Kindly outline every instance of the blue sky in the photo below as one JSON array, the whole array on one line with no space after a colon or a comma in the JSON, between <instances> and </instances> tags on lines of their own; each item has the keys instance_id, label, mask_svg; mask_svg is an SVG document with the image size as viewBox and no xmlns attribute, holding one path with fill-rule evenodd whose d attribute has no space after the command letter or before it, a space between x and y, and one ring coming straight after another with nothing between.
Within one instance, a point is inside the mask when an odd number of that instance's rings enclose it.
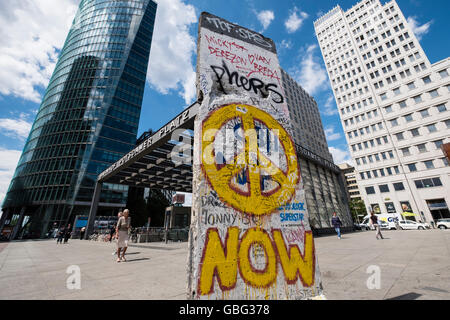
<instances>
[{"instance_id":1,"label":"blue sky","mask_svg":"<svg viewBox=\"0 0 450 320\"><path fill-rule=\"evenodd\" d=\"M194 81L198 19L201 11L207 11L230 21L260 32L274 40L277 45L280 63L318 102L329 145L336 163L349 159L349 153L326 72L314 32L313 23L318 17L338 4L345 10L358 2L351 0L288 0L229 0L225 1L209 0L158 0L159 4L148 74L139 128L139 134L149 129L157 129L195 100ZM0 201L1 203L40 103L40 99L45 89L77 8L79 0L2 0L0 4L0 22L2 26L0 48ZM397 0L398 4L420 38L420 42L432 63L448 57L450 43L448 33L450 26L448 14L450 10L450 0Z\"/></svg>"}]
</instances>

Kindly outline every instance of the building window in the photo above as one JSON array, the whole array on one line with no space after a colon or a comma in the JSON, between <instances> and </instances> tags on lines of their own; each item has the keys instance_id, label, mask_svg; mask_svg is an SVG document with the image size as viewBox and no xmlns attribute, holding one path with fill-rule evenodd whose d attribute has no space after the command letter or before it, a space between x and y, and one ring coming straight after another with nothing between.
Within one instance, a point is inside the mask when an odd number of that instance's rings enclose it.
<instances>
[{"instance_id":1,"label":"building window","mask_svg":"<svg viewBox=\"0 0 450 320\"><path fill-rule=\"evenodd\" d=\"M384 108L386 113L391 113L393 111L392 106L391 104L390 106L388 106Z\"/></svg>"},{"instance_id":2,"label":"building window","mask_svg":"<svg viewBox=\"0 0 450 320\"><path fill-rule=\"evenodd\" d=\"M410 150L410 148L408 147L404 148L401 149L403 156L409 156L411 155Z\"/></svg>"},{"instance_id":3,"label":"building window","mask_svg":"<svg viewBox=\"0 0 450 320\"><path fill-rule=\"evenodd\" d=\"M438 141L434 141L434 143L437 149L441 148L441 147L443 144L444 143L443 140L436 140Z\"/></svg>"},{"instance_id":4,"label":"building window","mask_svg":"<svg viewBox=\"0 0 450 320\"><path fill-rule=\"evenodd\" d=\"M397 119L394 119L390 120L391 127L395 127L399 125L398 122L398 120Z\"/></svg>"},{"instance_id":5,"label":"building window","mask_svg":"<svg viewBox=\"0 0 450 320\"><path fill-rule=\"evenodd\" d=\"M416 95L418 96L413 97L414 102L417 104L421 102L422 102L422 100L421 95Z\"/></svg>"},{"instance_id":6,"label":"building window","mask_svg":"<svg viewBox=\"0 0 450 320\"><path fill-rule=\"evenodd\" d=\"M395 134L395 135L397 139L397 141L401 141L404 140L404 136L402 131L401 133L399 133Z\"/></svg>"},{"instance_id":7,"label":"building window","mask_svg":"<svg viewBox=\"0 0 450 320\"><path fill-rule=\"evenodd\" d=\"M395 183L393 184L394 188L396 191L400 191L405 190L404 186L402 182L398 182L400 183Z\"/></svg>"},{"instance_id":8,"label":"building window","mask_svg":"<svg viewBox=\"0 0 450 320\"><path fill-rule=\"evenodd\" d=\"M428 92L430 94L431 98L435 98L439 96L438 90L436 89Z\"/></svg>"},{"instance_id":9,"label":"building window","mask_svg":"<svg viewBox=\"0 0 450 320\"><path fill-rule=\"evenodd\" d=\"M410 122L413 121L413 117L412 114L407 114L409 115L405 115L404 117L406 121L406 122Z\"/></svg>"},{"instance_id":10,"label":"building window","mask_svg":"<svg viewBox=\"0 0 450 320\"><path fill-rule=\"evenodd\" d=\"M417 170L416 164L414 163L409 164L407 165L409 170L409 172L416 172Z\"/></svg>"},{"instance_id":11,"label":"building window","mask_svg":"<svg viewBox=\"0 0 450 320\"><path fill-rule=\"evenodd\" d=\"M393 202L387 202L389 203L385 203L386 209L388 214L389 213L396 213L396 211L395 206Z\"/></svg>"},{"instance_id":12,"label":"building window","mask_svg":"<svg viewBox=\"0 0 450 320\"><path fill-rule=\"evenodd\" d=\"M404 108L407 107L406 100L402 100L404 101L400 101L399 104L400 108Z\"/></svg>"},{"instance_id":13,"label":"building window","mask_svg":"<svg viewBox=\"0 0 450 320\"><path fill-rule=\"evenodd\" d=\"M443 112L447 111L446 106L445 104L439 104L441 105L437 105L436 107L440 113Z\"/></svg>"},{"instance_id":14,"label":"building window","mask_svg":"<svg viewBox=\"0 0 450 320\"><path fill-rule=\"evenodd\" d=\"M417 128L410 130L410 131L413 137L421 136L420 135L419 128Z\"/></svg>"},{"instance_id":15,"label":"building window","mask_svg":"<svg viewBox=\"0 0 450 320\"><path fill-rule=\"evenodd\" d=\"M400 95L401 94L400 89L401 88L397 88L393 89L394 96L395 95Z\"/></svg>"},{"instance_id":16,"label":"building window","mask_svg":"<svg viewBox=\"0 0 450 320\"><path fill-rule=\"evenodd\" d=\"M428 110L428 109L425 109L418 112L420 113L422 118L425 118L431 115L429 113Z\"/></svg>"},{"instance_id":17,"label":"building window","mask_svg":"<svg viewBox=\"0 0 450 320\"><path fill-rule=\"evenodd\" d=\"M441 159L442 161L444 166L449 166L449 162L448 162L447 158L443 158Z\"/></svg>"},{"instance_id":18,"label":"building window","mask_svg":"<svg viewBox=\"0 0 450 320\"><path fill-rule=\"evenodd\" d=\"M436 124L430 124L432 125L428 125L427 127L430 133L433 133L437 131L437 129L435 125Z\"/></svg>"},{"instance_id":19,"label":"building window","mask_svg":"<svg viewBox=\"0 0 450 320\"><path fill-rule=\"evenodd\" d=\"M433 169L435 168L433 162L433 160L428 160L430 161L425 161L424 163L427 169Z\"/></svg>"},{"instance_id":20,"label":"building window","mask_svg":"<svg viewBox=\"0 0 450 320\"><path fill-rule=\"evenodd\" d=\"M427 76L423 78L422 79L424 83L424 84L428 84L431 83L431 80L429 76Z\"/></svg>"},{"instance_id":21,"label":"building window","mask_svg":"<svg viewBox=\"0 0 450 320\"><path fill-rule=\"evenodd\" d=\"M423 144L421 144L417 145L417 146L419 153L423 153L427 152L426 145L424 142Z\"/></svg>"},{"instance_id":22,"label":"building window","mask_svg":"<svg viewBox=\"0 0 450 320\"><path fill-rule=\"evenodd\" d=\"M415 84L413 83L415 82L411 82L407 84L409 90L412 90L416 88Z\"/></svg>"},{"instance_id":23,"label":"building window","mask_svg":"<svg viewBox=\"0 0 450 320\"><path fill-rule=\"evenodd\" d=\"M442 186L442 182L441 182L440 178L433 178L431 179L415 180L414 182L416 186L417 189L427 188L438 187Z\"/></svg>"},{"instance_id":24,"label":"building window","mask_svg":"<svg viewBox=\"0 0 450 320\"><path fill-rule=\"evenodd\" d=\"M448 73L446 69L445 70L439 71L439 76L440 74L441 78L445 78L448 77Z\"/></svg>"},{"instance_id":25,"label":"building window","mask_svg":"<svg viewBox=\"0 0 450 320\"><path fill-rule=\"evenodd\" d=\"M381 193L388 193L390 191L388 185L380 185L379 188Z\"/></svg>"},{"instance_id":26,"label":"building window","mask_svg":"<svg viewBox=\"0 0 450 320\"><path fill-rule=\"evenodd\" d=\"M386 100L387 99L387 95L388 94L384 93L380 95L382 101Z\"/></svg>"}]
</instances>

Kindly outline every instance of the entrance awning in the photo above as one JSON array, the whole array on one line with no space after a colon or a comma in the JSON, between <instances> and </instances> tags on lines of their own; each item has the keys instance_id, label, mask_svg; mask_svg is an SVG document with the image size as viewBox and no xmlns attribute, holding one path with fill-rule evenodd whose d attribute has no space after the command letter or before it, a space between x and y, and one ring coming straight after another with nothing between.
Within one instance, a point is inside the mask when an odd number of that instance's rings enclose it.
<instances>
[{"instance_id":1,"label":"entrance awning","mask_svg":"<svg viewBox=\"0 0 450 320\"><path fill-rule=\"evenodd\" d=\"M192 162L177 164L171 160L170 154L178 142L172 140L172 134L175 129L184 129L183 137L190 139L194 128L194 120L198 110L199 104L196 102L177 116L123 157L106 170L100 174L97 181L100 183L107 183L125 185L136 187L164 189L183 192L192 192Z\"/></svg>"}]
</instances>

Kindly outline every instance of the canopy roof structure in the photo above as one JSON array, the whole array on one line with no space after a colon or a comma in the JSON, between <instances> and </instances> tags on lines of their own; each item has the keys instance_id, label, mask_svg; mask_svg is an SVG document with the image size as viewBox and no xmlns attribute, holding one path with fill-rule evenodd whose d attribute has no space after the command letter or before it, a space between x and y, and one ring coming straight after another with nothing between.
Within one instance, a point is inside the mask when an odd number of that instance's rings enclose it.
<instances>
[{"instance_id":1,"label":"canopy roof structure","mask_svg":"<svg viewBox=\"0 0 450 320\"><path fill-rule=\"evenodd\" d=\"M146 139L135 148L99 175L97 183L108 183L126 185L136 187L167 189L175 191L188 192L192 192L192 163L174 163L170 157L172 151L177 144L173 139L172 133L177 129L184 129L184 137L190 140L189 131L193 133L194 125L194 120L198 110L199 104L195 103L178 115L155 133Z\"/></svg>"},{"instance_id":2,"label":"canopy roof structure","mask_svg":"<svg viewBox=\"0 0 450 320\"><path fill-rule=\"evenodd\" d=\"M97 183L101 184L106 183L126 185L135 187L154 188L185 192L192 192L192 165L191 161L180 163L174 163L171 158L171 153L177 144L173 137L173 133L178 129L183 129L184 133L175 135L177 140L181 135L189 140L193 141L194 121L199 109L199 103L196 102L190 106L149 137L146 137L138 146L112 165L98 176ZM333 163L315 154L296 143L296 150L299 156L313 161L337 173L340 172L339 168Z\"/></svg>"}]
</instances>

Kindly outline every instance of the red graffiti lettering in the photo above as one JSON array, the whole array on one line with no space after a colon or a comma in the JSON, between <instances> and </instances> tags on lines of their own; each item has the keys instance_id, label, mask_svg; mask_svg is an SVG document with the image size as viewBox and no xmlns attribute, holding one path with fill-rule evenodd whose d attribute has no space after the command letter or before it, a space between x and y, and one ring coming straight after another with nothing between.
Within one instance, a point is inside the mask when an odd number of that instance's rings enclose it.
<instances>
[{"instance_id":1,"label":"red graffiti lettering","mask_svg":"<svg viewBox=\"0 0 450 320\"><path fill-rule=\"evenodd\" d=\"M285 230L285 237L288 243L293 243L304 242L304 232L305 232L304 228L300 227L299 228L291 230L289 229Z\"/></svg>"},{"instance_id":2,"label":"red graffiti lettering","mask_svg":"<svg viewBox=\"0 0 450 320\"><path fill-rule=\"evenodd\" d=\"M246 59L231 52L217 48L209 46L208 48L210 52L211 55L215 55L216 57L223 58L227 60L233 64L240 64L245 66L248 64L247 63Z\"/></svg>"},{"instance_id":3,"label":"red graffiti lettering","mask_svg":"<svg viewBox=\"0 0 450 320\"><path fill-rule=\"evenodd\" d=\"M210 36L205 35L206 40L207 40L210 45L212 44L219 47L223 47L231 51L236 50L243 52L248 50L244 47L245 46L240 45L233 41L233 42L214 37L214 36L208 37Z\"/></svg>"},{"instance_id":4,"label":"red graffiti lettering","mask_svg":"<svg viewBox=\"0 0 450 320\"><path fill-rule=\"evenodd\" d=\"M258 54L248 54L248 58L251 64L252 64L255 62L265 63L264 64L270 65L271 59L269 58L268 60L267 58L262 56Z\"/></svg>"},{"instance_id":5,"label":"red graffiti lettering","mask_svg":"<svg viewBox=\"0 0 450 320\"><path fill-rule=\"evenodd\" d=\"M280 78L278 75L277 71L261 65L254 63L252 65L253 69L243 67L241 66L236 66L239 70L247 72L246 77L248 78L255 73L271 79L276 79L280 85Z\"/></svg>"}]
</instances>

